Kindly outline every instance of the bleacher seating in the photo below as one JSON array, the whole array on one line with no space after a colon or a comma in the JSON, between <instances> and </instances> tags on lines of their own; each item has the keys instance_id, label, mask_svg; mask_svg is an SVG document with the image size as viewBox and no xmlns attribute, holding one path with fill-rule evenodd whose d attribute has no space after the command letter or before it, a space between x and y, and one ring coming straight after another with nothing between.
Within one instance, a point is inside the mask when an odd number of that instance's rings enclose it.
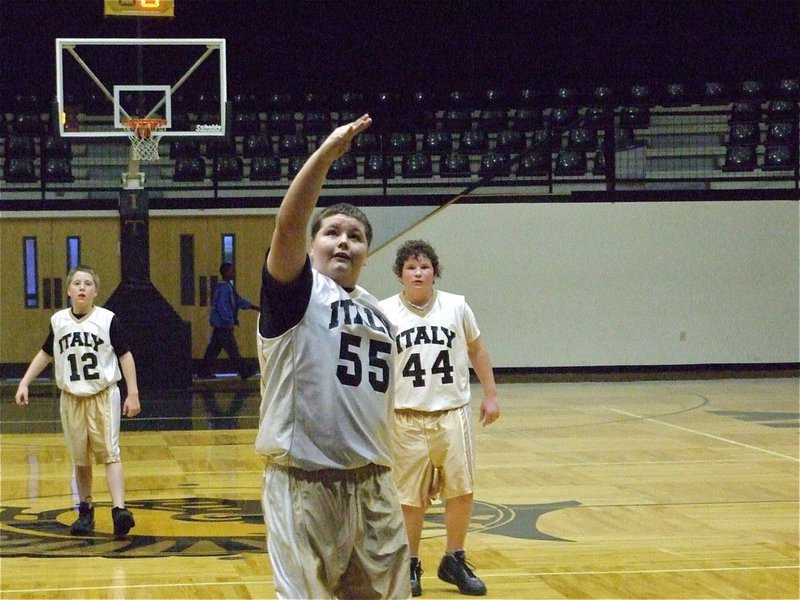
<instances>
[{"instance_id":1,"label":"bleacher seating","mask_svg":"<svg viewBox=\"0 0 800 600\"><path fill-rule=\"evenodd\" d=\"M380 154L371 154L366 158L364 166L364 176L368 179L379 179L392 178L395 176L393 160L389 157L385 157Z\"/></svg>"},{"instance_id":2,"label":"bleacher seating","mask_svg":"<svg viewBox=\"0 0 800 600\"><path fill-rule=\"evenodd\" d=\"M148 174L148 185L169 189L174 183L191 182L253 190L259 182L287 184L332 128L370 110L376 125L353 140L349 153L335 164L329 175L335 186L386 178L394 185L437 186L459 185L458 179L488 179L492 185L513 185L516 179L569 178L569 186L580 180L595 186L612 177L644 187L655 181L661 189L672 179L710 185L716 182L764 179L790 186L798 167L798 80L792 77L770 82L753 78L737 83L711 81L691 87L682 82L612 88L604 85L586 89L565 86L550 90L540 89L433 92L415 91L406 98L397 93L381 92L376 100L352 91L330 99L317 93L298 97L282 93L267 94L262 98L240 93L233 96L234 114L229 139L167 138L169 151ZM126 168L129 147L120 138L87 140L52 137L47 111L29 110L34 101L21 96L0 117L2 184L30 190L58 183L58 189L118 185L119 173ZM186 101L177 94L173 99L173 122L184 117L190 122L206 119L195 103L184 113ZM97 121L90 93L75 104L79 120ZM609 173L605 166L614 151L615 172ZM606 133L613 127L613 139Z\"/></svg>"},{"instance_id":3,"label":"bleacher seating","mask_svg":"<svg viewBox=\"0 0 800 600\"><path fill-rule=\"evenodd\" d=\"M250 172L249 179L253 181L273 181L280 180L282 175L281 162L278 156L268 155L266 156L254 156L250 163Z\"/></svg>"}]
</instances>

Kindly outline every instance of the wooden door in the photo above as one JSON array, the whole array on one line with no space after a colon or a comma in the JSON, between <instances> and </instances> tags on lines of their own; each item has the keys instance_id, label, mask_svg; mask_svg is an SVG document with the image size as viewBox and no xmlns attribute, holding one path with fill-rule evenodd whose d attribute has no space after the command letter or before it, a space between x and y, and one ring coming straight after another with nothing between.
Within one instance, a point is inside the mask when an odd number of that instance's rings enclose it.
<instances>
[{"instance_id":1,"label":"wooden door","mask_svg":"<svg viewBox=\"0 0 800 600\"><path fill-rule=\"evenodd\" d=\"M150 215L151 278L154 284L183 319L190 322L192 327L192 355L196 360L203 356L210 332L208 320L212 288L220 280L219 267L223 259L223 236L231 236L235 243L234 261L237 268L236 288L240 295L257 305L259 297L263 258L273 230L274 219L263 215L229 215L194 217L154 216ZM240 315L240 326L236 333L242 356L252 358L256 357L254 335L258 313L244 310Z\"/></svg>"},{"instance_id":2,"label":"wooden door","mask_svg":"<svg viewBox=\"0 0 800 600\"><path fill-rule=\"evenodd\" d=\"M47 334L49 318L54 311L67 307L68 245L72 239L73 253L77 251L81 263L96 269L101 282L97 304L101 305L120 282L119 241L119 221L117 217L94 218L29 218L0 220L0 249L2 253L2 275L0 285L0 363L28 363L38 351Z\"/></svg>"}]
</instances>

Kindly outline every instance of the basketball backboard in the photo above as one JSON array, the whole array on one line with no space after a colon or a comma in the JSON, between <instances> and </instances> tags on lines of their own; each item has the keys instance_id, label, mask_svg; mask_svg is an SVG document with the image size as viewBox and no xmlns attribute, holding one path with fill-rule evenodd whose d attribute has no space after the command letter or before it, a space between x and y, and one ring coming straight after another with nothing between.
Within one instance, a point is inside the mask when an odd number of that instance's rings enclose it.
<instances>
[{"instance_id":1,"label":"basketball backboard","mask_svg":"<svg viewBox=\"0 0 800 600\"><path fill-rule=\"evenodd\" d=\"M56 43L56 76L57 90L53 116L59 136L79 138L104 137L124 137L128 135L127 121L132 118L158 118L167 121L164 137L221 137L227 134L229 108L227 101L225 39L127 38L57 38Z\"/></svg>"}]
</instances>

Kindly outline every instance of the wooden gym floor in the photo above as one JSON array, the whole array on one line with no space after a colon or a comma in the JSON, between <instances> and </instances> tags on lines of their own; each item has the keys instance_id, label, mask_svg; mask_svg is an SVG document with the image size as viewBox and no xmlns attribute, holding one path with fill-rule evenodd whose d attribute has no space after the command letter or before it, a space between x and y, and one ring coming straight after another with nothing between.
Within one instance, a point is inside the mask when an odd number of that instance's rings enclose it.
<instances>
[{"instance_id":1,"label":"wooden gym floor","mask_svg":"<svg viewBox=\"0 0 800 600\"><path fill-rule=\"evenodd\" d=\"M475 512L467 546L468 558L487 585L490 598L799 598L800 581L798 478L799 385L797 377L774 378L570 383L505 383L500 386L502 417L495 425L476 431L478 466ZM14 383L3 384L0 426L0 597L9 600L41 598L274 598L260 505L261 464L253 449L258 410L257 381L227 380L199 383L191 393L143 396L144 415L128 423L121 438L129 504L137 523L127 540L115 540L111 532L110 508L103 468L95 468L96 533L89 539L69 536L76 496L58 420L57 397L51 385L40 384L26 409L13 404ZM424 598L458 598L458 590L435 577L444 545L441 505L428 514L422 548Z\"/></svg>"}]
</instances>

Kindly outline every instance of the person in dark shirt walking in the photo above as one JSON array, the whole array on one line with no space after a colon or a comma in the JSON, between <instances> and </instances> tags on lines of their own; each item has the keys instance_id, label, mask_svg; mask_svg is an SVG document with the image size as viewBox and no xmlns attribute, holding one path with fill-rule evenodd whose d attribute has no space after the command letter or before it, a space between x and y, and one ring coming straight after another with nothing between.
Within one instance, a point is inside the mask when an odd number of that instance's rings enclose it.
<instances>
[{"instance_id":1,"label":"person in dark shirt walking","mask_svg":"<svg viewBox=\"0 0 800 600\"><path fill-rule=\"evenodd\" d=\"M200 378L213 377L212 368L213 363L221 351L225 351L242 380L246 380L256 372L255 368L247 364L241 356L235 336L235 327L239 325L238 316L238 310L252 310L259 311L259 307L239 295L236 291L233 284L236 274L236 268L233 263L223 262L220 267L219 271L223 281L216 286L213 292L209 322L212 328L211 336L203 358L199 373Z\"/></svg>"}]
</instances>

